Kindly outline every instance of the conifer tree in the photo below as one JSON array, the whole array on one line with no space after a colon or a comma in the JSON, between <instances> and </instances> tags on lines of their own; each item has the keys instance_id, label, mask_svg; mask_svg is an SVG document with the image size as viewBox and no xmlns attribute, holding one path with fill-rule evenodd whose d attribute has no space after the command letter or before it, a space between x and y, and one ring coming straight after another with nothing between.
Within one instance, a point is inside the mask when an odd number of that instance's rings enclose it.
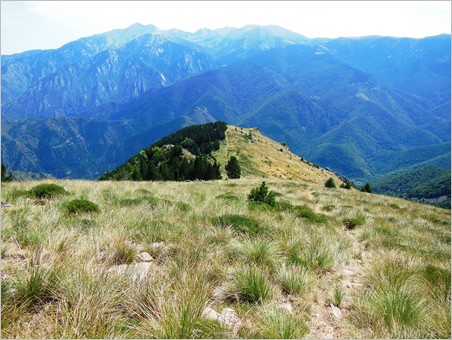
<instances>
[{"instance_id":1,"label":"conifer tree","mask_svg":"<svg viewBox=\"0 0 452 340\"><path fill-rule=\"evenodd\" d=\"M241 174L241 169L237 159L235 156L231 156L226 166L225 165L225 169L227 173L228 178L232 179L236 179L240 178Z\"/></svg>"}]
</instances>

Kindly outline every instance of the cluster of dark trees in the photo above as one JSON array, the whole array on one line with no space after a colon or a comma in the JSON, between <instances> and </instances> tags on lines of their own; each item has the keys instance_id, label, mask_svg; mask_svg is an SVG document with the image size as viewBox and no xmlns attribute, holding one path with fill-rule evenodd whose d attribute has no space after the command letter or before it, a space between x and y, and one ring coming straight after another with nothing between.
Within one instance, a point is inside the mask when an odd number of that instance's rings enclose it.
<instances>
[{"instance_id":1,"label":"cluster of dark trees","mask_svg":"<svg viewBox=\"0 0 452 340\"><path fill-rule=\"evenodd\" d=\"M12 174L9 172L7 170L4 164L2 162L1 167L1 182L8 182L12 181Z\"/></svg>"},{"instance_id":2,"label":"cluster of dark trees","mask_svg":"<svg viewBox=\"0 0 452 340\"><path fill-rule=\"evenodd\" d=\"M112 171L106 173L100 177L100 180L166 180L176 181L197 180L210 180L221 179L220 167L215 158L211 153L220 148L220 141L225 139L226 124L222 122L211 123L187 127L171 135L166 137L143 150L123 165Z\"/></svg>"}]
</instances>

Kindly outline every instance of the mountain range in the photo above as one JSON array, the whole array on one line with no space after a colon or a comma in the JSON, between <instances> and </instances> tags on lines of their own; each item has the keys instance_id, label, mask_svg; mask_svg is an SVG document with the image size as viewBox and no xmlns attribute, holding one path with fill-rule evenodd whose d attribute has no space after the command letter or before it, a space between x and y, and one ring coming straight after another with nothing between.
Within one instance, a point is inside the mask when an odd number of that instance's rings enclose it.
<instances>
[{"instance_id":1,"label":"mountain range","mask_svg":"<svg viewBox=\"0 0 452 340\"><path fill-rule=\"evenodd\" d=\"M130 27L80 39L54 50L32 51L2 57L2 162L13 170L48 173L61 178L95 178L123 163L137 152L163 137L185 126L220 120L243 127L257 127L261 132L278 141L286 143L296 154L353 179L362 181L398 171L406 171L424 166L434 166L450 170L450 35L442 35L420 39L370 36L357 38L312 39L276 26L246 26L242 28L205 29L192 33L175 30L161 30L151 25L136 24Z\"/></svg>"}]
</instances>

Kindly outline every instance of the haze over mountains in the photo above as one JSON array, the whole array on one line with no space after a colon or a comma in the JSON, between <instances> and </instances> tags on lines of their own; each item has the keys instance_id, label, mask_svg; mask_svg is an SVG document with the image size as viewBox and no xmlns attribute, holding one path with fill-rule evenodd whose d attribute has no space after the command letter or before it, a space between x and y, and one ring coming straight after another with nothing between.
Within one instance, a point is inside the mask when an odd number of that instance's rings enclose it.
<instances>
[{"instance_id":1,"label":"haze over mountains","mask_svg":"<svg viewBox=\"0 0 452 340\"><path fill-rule=\"evenodd\" d=\"M335 39L311 39L276 26L251 26L213 30L203 29L191 34L176 29L164 31L155 27L136 24L128 28L80 39L55 50L33 51L2 57L2 161L13 170L49 173L57 177L94 178L116 167L153 142L187 125L220 120L243 127L257 127L261 132L278 141L287 143L292 152L353 179L368 179L398 171L430 166L450 169L450 34L420 39L384 37L343 38Z\"/></svg>"}]
</instances>

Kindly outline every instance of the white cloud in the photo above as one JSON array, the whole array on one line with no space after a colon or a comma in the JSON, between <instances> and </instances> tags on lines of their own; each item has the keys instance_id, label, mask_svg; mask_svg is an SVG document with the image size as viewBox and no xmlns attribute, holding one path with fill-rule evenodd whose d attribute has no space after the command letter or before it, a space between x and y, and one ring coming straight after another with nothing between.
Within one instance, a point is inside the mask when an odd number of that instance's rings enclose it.
<instances>
[{"instance_id":1,"label":"white cloud","mask_svg":"<svg viewBox=\"0 0 452 340\"><path fill-rule=\"evenodd\" d=\"M151 24L163 29L176 28L192 32L198 29L207 27L212 29L227 26L241 27L247 24L270 25L278 25L311 37L329 37L375 35L383 35L421 37L443 33L450 33L451 17L451 3L442 1L257 1L42 1L18 2L2 1L2 52L7 54L35 48L56 48L72 40L118 28L124 28L134 23Z\"/></svg>"}]
</instances>

